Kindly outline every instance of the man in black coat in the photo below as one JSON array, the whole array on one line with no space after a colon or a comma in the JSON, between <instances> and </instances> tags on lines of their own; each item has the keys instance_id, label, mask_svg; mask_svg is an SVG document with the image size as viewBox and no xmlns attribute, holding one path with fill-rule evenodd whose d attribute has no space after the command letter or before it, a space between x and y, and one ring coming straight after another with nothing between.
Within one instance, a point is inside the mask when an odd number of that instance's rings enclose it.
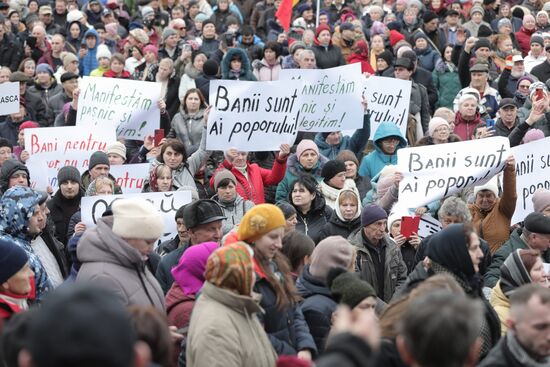
<instances>
[{"instance_id":1,"label":"man in black coat","mask_svg":"<svg viewBox=\"0 0 550 367\"><path fill-rule=\"evenodd\" d=\"M438 95L437 90L433 81L432 73L422 67L418 66L418 60L416 55L414 51L410 50L405 50L399 57L404 57L410 59L414 66L414 71L412 75L412 79L414 82L423 86L427 89L428 98L431 111L435 111L435 106L438 100Z\"/></svg>"},{"instance_id":2,"label":"man in black coat","mask_svg":"<svg viewBox=\"0 0 550 367\"><path fill-rule=\"evenodd\" d=\"M207 102L209 99L209 87L211 81L219 79L218 73L219 69L219 64L215 61L210 59L205 62L203 66L203 71L199 74L195 80L196 87L199 89Z\"/></svg>"},{"instance_id":3,"label":"man in black coat","mask_svg":"<svg viewBox=\"0 0 550 367\"><path fill-rule=\"evenodd\" d=\"M536 66L531 70L531 74L538 78L538 80L544 83L548 80L550 79L550 45L545 46L546 56L546 61Z\"/></svg>"},{"instance_id":4,"label":"man in black coat","mask_svg":"<svg viewBox=\"0 0 550 367\"><path fill-rule=\"evenodd\" d=\"M5 18L0 15L0 65L7 67L12 71L17 70L19 63L22 58L22 49L19 44L15 37L10 33L6 33L5 28Z\"/></svg>"},{"instance_id":5,"label":"man in black coat","mask_svg":"<svg viewBox=\"0 0 550 367\"><path fill-rule=\"evenodd\" d=\"M510 295L510 311L507 322L509 327L508 332L490 352L478 367L486 367L545 366L550 365L550 289L536 284L528 284L517 289Z\"/></svg>"}]
</instances>

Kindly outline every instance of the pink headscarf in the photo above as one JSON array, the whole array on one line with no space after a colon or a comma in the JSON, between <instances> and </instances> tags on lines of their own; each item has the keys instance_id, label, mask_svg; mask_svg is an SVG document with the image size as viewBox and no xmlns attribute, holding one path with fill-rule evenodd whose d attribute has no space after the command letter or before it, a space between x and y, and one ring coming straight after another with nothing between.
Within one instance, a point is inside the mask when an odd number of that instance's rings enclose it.
<instances>
[{"instance_id":1,"label":"pink headscarf","mask_svg":"<svg viewBox=\"0 0 550 367\"><path fill-rule=\"evenodd\" d=\"M214 242L207 242L195 245L190 247L183 253L177 266L170 270L175 281L180 287L185 295L195 295L202 287L205 280L204 274L208 258L216 249L220 247L218 243Z\"/></svg>"}]
</instances>

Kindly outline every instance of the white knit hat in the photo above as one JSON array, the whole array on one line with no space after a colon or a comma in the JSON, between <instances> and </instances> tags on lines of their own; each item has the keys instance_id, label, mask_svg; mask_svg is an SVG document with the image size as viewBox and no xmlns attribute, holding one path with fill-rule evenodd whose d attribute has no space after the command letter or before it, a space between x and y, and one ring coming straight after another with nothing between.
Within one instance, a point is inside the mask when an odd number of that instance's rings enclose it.
<instances>
[{"instance_id":1,"label":"white knit hat","mask_svg":"<svg viewBox=\"0 0 550 367\"><path fill-rule=\"evenodd\" d=\"M440 117L435 117L431 119L429 123L429 127L428 132L429 130L429 136L433 136L435 130L441 126L445 126L450 127L448 122L444 119Z\"/></svg>"},{"instance_id":2,"label":"white knit hat","mask_svg":"<svg viewBox=\"0 0 550 367\"><path fill-rule=\"evenodd\" d=\"M100 61L99 60L100 58L104 58L111 59L111 53L107 46L103 44L102 44L97 47L96 56L96 60Z\"/></svg>"},{"instance_id":3,"label":"white knit hat","mask_svg":"<svg viewBox=\"0 0 550 367\"><path fill-rule=\"evenodd\" d=\"M83 18L83 14L81 11L77 10L71 10L71 11L67 13L66 20L67 23L71 23L75 21L78 21Z\"/></svg>"},{"instance_id":4,"label":"white knit hat","mask_svg":"<svg viewBox=\"0 0 550 367\"><path fill-rule=\"evenodd\" d=\"M164 233L164 223L162 218L157 209L150 202L140 198L132 198L130 199L123 199L115 200L112 205L112 209L114 221L112 229L113 233L123 238L156 240Z\"/></svg>"},{"instance_id":5,"label":"white knit hat","mask_svg":"<svg viewBox=\"0 0 550 367\"><path fill-rule=\"evenodd\" d=\"M498 181L497 176L495 176L489 181L485 184L480 186L475 186L474 189L474 197L478 195L476 194L481 191L488 190L494 193L497 198L499 195Z\"/></svg>"},{"instance_id":6,"label":"white knit hat","mask_svg":"<svg viewBox=\"0 0 550 367\"><path fill-rule=\"evenodd\" d=\"M107 147L107 155L110 154L116 154L120 156L126 161L126 149L125 145L118 141Z\"/></svg>"}]
</instances>

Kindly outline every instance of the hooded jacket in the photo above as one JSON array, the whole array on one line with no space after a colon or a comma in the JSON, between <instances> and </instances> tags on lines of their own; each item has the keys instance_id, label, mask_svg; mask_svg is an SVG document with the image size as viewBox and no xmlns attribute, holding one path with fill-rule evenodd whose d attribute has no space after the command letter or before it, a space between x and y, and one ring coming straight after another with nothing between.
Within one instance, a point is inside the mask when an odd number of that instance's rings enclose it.
<instances>
[{"instance_id":1,"label":"hooded jacket","mask_svg":"<svg viewBox=\"0 0 550 367\"><path fill-rule=\"evenodd\" d=\"M96 58L97 48L99 44L99 36L97 32L94 28L90 28L85 32L84 36L81 41L81 45L86 46L86 39L90 34L96 38L96 43L94 47L95 48L87 49L87 54L81 58L79 56L79 67L81 76L88 76L92 71L98 67L98 62Z\"/></svg>"},{"instance_id":2,"label":"hooded jacket","mask_svg":"<svg viewBox=\"0 0 550 367\"><path fill-rule=\"evenodd\" d=\"M105 217L98 220L96 228L87 229L78 244L77 255L82 264L76 278L76 282L93 282L109 290L125 305L152 306L165 313L164 295L158 282L147 268L140 252L126 242L112 231L114 217Z\"/></svg>"},{"instance_id":3,"label":"hooded jacket","mask_svg":"<svg viewBox=\"0 0 550 367\"><path fill-rule=\"evenodd\" d=\"M247 54L243 49L239 48L230 48L227 52L221 63L221 71L222 79L229 80L256 81L256 77L253 75L249 58ZM231 61L234 56L239 56L241 61L241 67L239 75L234 75L231 71Z\"/></svg>"},{"instance_id":4,"label":"hooded jacket","mask_svg":"<svg viewBox=\"0 0 550 367\"><path fill-rule=\"evenodd\" d=\"M340 209L339 205L336 205L326 225L321 230L319 234L319 238L322 239L332 236L341 236L344 238L348 238L351 233L361 227L361 220L360 216L362 209L361 201L355 190L345 189L340 191L336 200L337 204L343 191L347 191L352 192L356 196L358 203L357 211L354 217L350 220L344 219Z\"/></svg>"},{"instance_id":5,"label":"hooded jacket","mask_svg":"<svg viewBox=\"0 0 550 367\"><path fill-rule=\"evenodd\" d=\"M328 159L322 155L319 155L318 161L311 170L306 170L301 164L296 154L292 154L288 157L286 173L284 177L277 186L276 195L276 202L283 200L288 200L289 195L292 190L291 185L300 175L307 174L311 174L319 183L322 179L321 172L322 168Z\"/></svg>"},{"instance_id":6,"label":"hooded jacket","mask_svg":"<svg viewBox=\"0 0 550 367\"><path fill-rule=\"evenodd\" d=\"M338 304L333 298L331 291L328 287L322 280L311 275L307 264L297 281L296 286L299 294L304 300L301 305L302 311L318 350L320 353L324 350L332 322L332 315Z\"/></svg>"},{"instance_id":7,"label":"hooded jacket","mask_svg":"<svg viewBox=\"0 0 550 367\"><path fill-rule=\"evenodd\" d=\"M237 193L235 199L231 202L225 202L221 200L217 194L211 198L218 203L222 209L226 218L226 219L222 221L222 227L223 235L225 235L238 225L248 210L250 210L254 205L253 201L245 200Z\"/></svg>"},{"instance_id":8,"label":"hooded jacket","mask_svg":"<svg viewBox=\"0 0 550 367\"><path fill-rule=\"evenodd\" d=\"M339 144L333 145L326 143L326 139L322 133L316 133L314 141L318 147L321 154L330 160L335 160L337 155L343 150L349 150L358 155L365 147L370 135L370 115L366 114L364 116L362 128L356 130L351 137L340 134L340 140Z\"/></svg>"},{"instance_id":9,"label":"hooded jacket","mask_svg":"<svg viewBox=\"0 0 550 367\"><path fill-rule=\"evenodd\" d=\"M252 63L253 71L254 75L258 81L275 81L279 79L279 74L282 69L282 59L280 56L273 65L268 64L264 57L262 60L256 60Z\"/></svg>"},{"instance_id":10,"label":"hooded jacket","mask_svg":"<svg viewBox=\"0 0 550 367\"><path fill-rule=\"evenodd\" d=\"M240 295L229 290L217 287L205 281L201 295L196 302L191 317L187 341L186 358L187 366L200 367L224 366L229 367L275 367L276 355L263 327L255 316L263 312L261 308L252 297Z\"/></svg>"},{"instance_id":11,"label":"hooded jacket","mask_svg":"<svg viewBox=\"0 0 550 367\"><path fill-rule=\"evenodd\" d=\"M405 139L402 135L398 127L394 123L388 122L384 122L379 125L376 131L373 138L375 150L367 155L361 162L359 169L359 175L363 177L368 177L373 178L387 165L397 165L397 150L406 147L407 143ZM394 136L399 138L399 142L394 153L395 154L388 155L383 152L381 148L381 141L386 138Z\"/></svg>"},{"instance_id":12,"label":"hooded jacket","mask_svg":"<svg viewBox=\"0 0 550 367\"><path fill-rule=\"evenodd\" d=\"M2 206L0 218L0 239L9 238L12 240L26 252L29 258L29 265L34 274L34 278L36 289L36 301L40 302L45 294L53 289L52 285L43 264L35 253L31 245L31 240L35 237L27 232L29 221L33 214L40 199L40 195L29 188L21 186L17 186L2 195Z\"/></svg>"}]
</instances>

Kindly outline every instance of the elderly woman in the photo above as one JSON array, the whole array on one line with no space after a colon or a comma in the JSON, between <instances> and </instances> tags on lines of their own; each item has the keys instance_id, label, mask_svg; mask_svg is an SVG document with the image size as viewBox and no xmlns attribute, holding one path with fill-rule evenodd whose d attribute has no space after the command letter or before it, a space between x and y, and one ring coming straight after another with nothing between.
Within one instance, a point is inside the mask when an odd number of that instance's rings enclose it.
<instances>
[{"instance_id":1,"label":"elderly woman","mask_svg":"<svg viewBox=\"0 0 550 367\"><path fill-rule=\"evenodd\" d=\"M322 228L318 237L321 239L331 236L339 235L345 238L348 238L350 234L361 226L360 213L361 215L362 206L357 191L350 189L342 189L338 194L333 212L329 219L327 224Z\"/></svg>"},{"instance_id":2,"label":"elderly woman","mask_svg":"<svg viewBox=\"0 0 550 367\"><path fill-rule=\"evenodd\" d=\"M511 156L507 158L503 176L503 181L502 194L499 198L499 192L497 182L494 178L485 185L474 187L474 203L468 205L472 216L472 223L476 231L483 239L487 241L493 254L501 247L504 242L508 240L510 232L511 219L515 210L517 198L516 187L516 180L515 159Z\"/></svg>"},{"instance_id":3,"label":"elderly woman","mask_svg":"<svg viewBox=\"0 0 550 367\"><path fill-rule=\"evenodd\" d=\"M235 149L230 149L225 152L225 159L216 171L227 170L231 172L236 178L237 185L236 189L238 194L245 200L251 201L257 204L265 203L265 197L264 186L275 185L282 181L285 173L287 158L290 151L290 146L286 144L281 144L280 150L271 170L260 167L257 163L251 163L248 159L248 152L239 151ZM210 178L210 185L214 188L215 175Z\"/></svg>"},{"instance_id":4,"label":"elderly woman","mask_svg":"<svg viewBox=\"0 0 550 367\"><path fill-rule=\"evenodd\" d=\"M549 287L548 276L545 271L542 259L538 251L529 249L518 249L509 255L501 267L501 274L500 279L491 292L490 302L498 315L501 323L501 332L503 336L507 333L508 327L506 322L508 317L510 306L509 296L518 288L526 284L535 283L545 287Z\"/></svg>"},{"instance_id":5,"label":"elderly woman","mask_svg":"<svg viewBox=\"0 0 550 367\"><path fill-rule=\"evenodd\" d=\"M254 283L254 268L250 250L245 243L237 243L217 249L208 259L205 274L205 282L201 291L201 295L196 302L191 317L187 341L186 359L187 365L197 367L213 367L217 366L240 367L273 367L277 357L260 321L253 315L262 315L262 310L253 297L252 291Z\"/></svg>"},{"instance_id":6,"label":"elderly woman","mask_svg":"<svg viewBox=\"0 0 550 367\"><path fill-rule=\"evenodd\" d=\"M449 123L444 119L440 117L434 117L429 121L428 135L422 138L417 141L416 146L432 145L449 143L461 141L461 139L455 134L451 133L451 129Z\"/></svg>"},{"instance_id":7,"label":"elderly woman","mask_svg":"<svg viewBox=\"0 0 550 367\"><path fill-rule=\"evenodd\" d=\"M475 129L478 124L482 122L478 106L478 99L474 94L466 93L459 98L458 105L458 111L455 116L455 124L454 133L462 140L471 140Z\"/></svg>"}]
</instances>

